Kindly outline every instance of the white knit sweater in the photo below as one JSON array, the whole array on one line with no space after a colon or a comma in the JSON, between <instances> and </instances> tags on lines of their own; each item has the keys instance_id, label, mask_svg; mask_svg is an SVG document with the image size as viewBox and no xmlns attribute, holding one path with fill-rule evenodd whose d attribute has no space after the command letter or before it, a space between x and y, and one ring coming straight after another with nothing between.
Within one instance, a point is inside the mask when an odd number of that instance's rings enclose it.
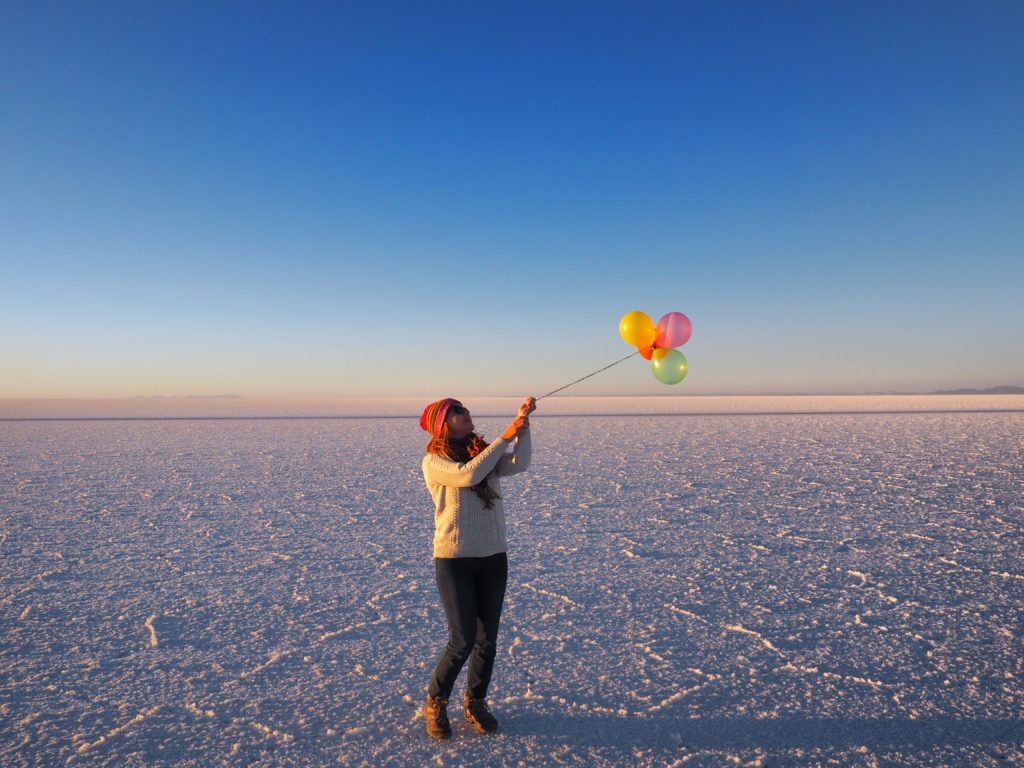
<instances>
[{"instance_id":1,"label":"white knit sweater","mask_svg":"<svg viewBox=\"0 0 1024 768\"><path fill-rule=\"evenodd\" d=\"M429 453L424 456L422 466L425 482L435 504L435 533L433 543L433 557L438 558L483 557L507 551L503 505L500 497L493 500L491 509L487 509L472 487L486 478L491 488L500 495L501 491L498 477L517 474L528 469L531 457L530 429L516 438L514 452L505 453L509 442L499 437L468 463L454 461Z\"/></svg>"}]
</instances>

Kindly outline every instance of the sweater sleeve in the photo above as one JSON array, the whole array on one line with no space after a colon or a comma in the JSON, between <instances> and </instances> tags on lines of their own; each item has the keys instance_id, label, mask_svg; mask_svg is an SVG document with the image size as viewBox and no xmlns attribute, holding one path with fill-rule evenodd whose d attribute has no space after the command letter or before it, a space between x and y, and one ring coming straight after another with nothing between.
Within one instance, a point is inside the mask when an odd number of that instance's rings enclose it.
<instances>
[{"instance_id":1,"label":"sweater sleeve","mask_svg":"<svg viewBox=\"0 0 1024 768\"><path fill-rule=\"evenodd\" d=\"M492 471L501 459L509 442L499 437L468 463L456 462L434 454L427 454L423 461L423 471L427 482L443 486L470 487L477 485Z\"/></svg>"},{"instance_id":2,"label":"sweater sleeve","mask_svg":"<svg viewBox=\"0 0 1024 768\"><path fill-rule=\"evenodd\" d=\"M515 448L513 453L503 455L498 465L498 476L508 476L523 472L529 467L532 456L532 448L531 429L526 429L516 440Z\"/></svg>"}]
</instances>

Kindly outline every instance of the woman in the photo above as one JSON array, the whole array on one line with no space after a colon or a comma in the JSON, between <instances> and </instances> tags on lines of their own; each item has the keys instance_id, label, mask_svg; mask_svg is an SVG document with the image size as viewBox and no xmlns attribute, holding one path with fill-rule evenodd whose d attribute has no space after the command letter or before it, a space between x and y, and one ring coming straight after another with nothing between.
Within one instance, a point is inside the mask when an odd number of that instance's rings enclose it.
<instances>
[{"instance_id":1,"label":"woman","mask_svg":"<svg viewBox=\"0 0 1024 768\"><path fill-rule=\"evenodd\" d=\"M505 523L498 477L523 472L530 463L531 447L528 415L535 410L535 398L528 397L502 436L489 445L475 432L470 412L459 401L447 398L426 406L419 424L431 435L422 464L426 484L435 504L435 531L433 549L437 584L449 625L450 637L430 680L424 713L428 734L437 739L449 739L452 733L447 714L447 702L464 662L470 661L464 705L465 718L479 733L494 731L499 725L485 703L496 653L496 640L507 578ZM514 439L514 451L506 454L506 449Z\"/></svg>"}]
</instances>

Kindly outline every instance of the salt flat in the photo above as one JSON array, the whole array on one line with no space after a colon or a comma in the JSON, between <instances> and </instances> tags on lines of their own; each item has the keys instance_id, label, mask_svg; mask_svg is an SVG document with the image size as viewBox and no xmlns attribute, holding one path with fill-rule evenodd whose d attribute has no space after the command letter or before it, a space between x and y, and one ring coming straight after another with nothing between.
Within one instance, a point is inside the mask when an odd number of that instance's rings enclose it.
<instances>
[{"instance_id":1,"label":"salt flat","mask_svg":"<svg viewBox=\"0 0 1024 768\"><path fill-rule=\"evenodd\" d=\"M418 469L425 439L415 420L362 418L285 420L11 421L0 423L0 761L4 766L635 765L1024 766L1024 499L1024 412L840 413L807 397L795 415L730 415L541 415L534 418L535 460L529 473L505 482L512 572L491 699L504 731L481 737L456 720L452 743L431 743L419 714L427 678L446 636L430 560L432 509ZM495 435L508 419L477 418L484 434Z\"/></svg>"}]
</instances>

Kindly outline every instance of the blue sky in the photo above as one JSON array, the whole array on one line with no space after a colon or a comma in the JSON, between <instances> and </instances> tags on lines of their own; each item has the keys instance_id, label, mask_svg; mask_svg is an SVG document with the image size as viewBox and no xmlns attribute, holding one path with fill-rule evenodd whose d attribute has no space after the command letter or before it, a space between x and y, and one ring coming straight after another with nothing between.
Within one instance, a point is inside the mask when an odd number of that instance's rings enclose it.
<instances>
[{"instance_id":1,"label":"blue sky","mask_svg":"<svg viewBox=\"0 0 1024 768\"><path fill-rule=\"evenodd\" d=\"M34 3L8 5L0 31L0 251L4 300L0 306L0 397L73 397L233 393L253 397L540 395L630 353L616 327L627 311L686 312L694 323L687 380L666 388L637 357L569 390L565 394L679 394L906 391L1024 383L1024 227L1024 59L1018 39L1024 16L1019 3L197 3Z\"/></svg>"}]
</instances>

